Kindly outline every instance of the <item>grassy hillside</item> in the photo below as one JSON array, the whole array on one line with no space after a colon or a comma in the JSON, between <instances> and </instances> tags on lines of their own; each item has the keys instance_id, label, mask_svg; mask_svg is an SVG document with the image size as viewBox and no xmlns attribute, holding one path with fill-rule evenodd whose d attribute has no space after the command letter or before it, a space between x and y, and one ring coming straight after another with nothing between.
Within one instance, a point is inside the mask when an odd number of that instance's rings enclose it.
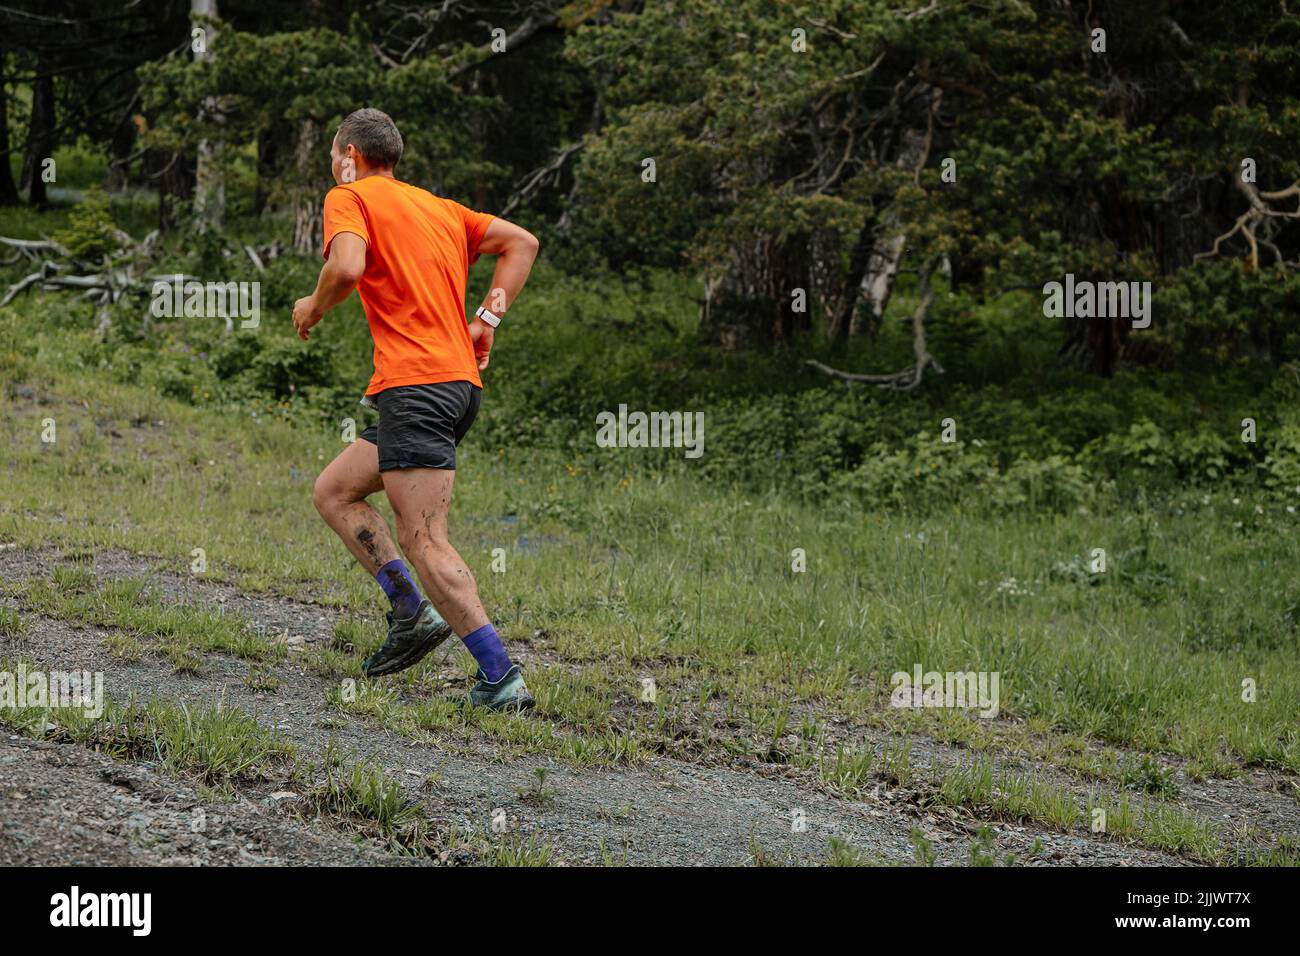
<instances>
[{"instance_id":1,"label":"grassy hillside","mask_svg":"<svg viewBox=\"0 0 1300 956\"><path fill-rule=\"evenodd\" d=\"M1023 307L948 328L972 338L952 369L960 388L895 397L825 382L787 356L742 358L701 348L677 360L692 331L691 290L660 275L614 285L567 280L542 269L519 302L494 354L481 421L462 448L451 534L477 576L491 616L528 661L539 708L535 723L484 717L479 725L516 747L581 764L635 764L661 752L724 761L743 758L813 770L833 791L851 794L873 777L906 775L906 750L878 756L856 749L853 728L919 733L985 754L1024 753L1063 767L1086 782L1162 795L1169 779L1149 755L1162 754L1193 779L1232 778L1254 767L1300 772L1300 597L1294 488L1281 484L1292 464L1278 435L1288 383L1255 392L1171 378L1080 382L1045 404L1033 400L1039 350ZM254 591L316 600L345 609L344 637L362 649L378 643L382 596L313 512L313 478L342 445L343 419L367 414L355 405L369 365L358 303L329 315L309 348L290 336L286 304L306 288L315 263L282 259L265 279L261 328L227 333L215 319L151 322L123 308L102 340L90 308L69 297L26 295L0 313L1 540L27 549L57 543L65 561L61 581L7 581L6 588L44 614L166 637L177 668L214 641L211 621L129 611L137 600L77 576L80 558L110 547L157 557L165 568L187 575L201 548L208 577ZM618 406L705 411L706 454L691 461L678 449L597 449L594 413ZM923 670L999 672L1000 716L890 708L891 673ZM347 706L392 726L459 719L366 682L367 692ZM977 762L934 781L933 800L974 807L1009 798ZM1133 839L1180 852L1200 823L1134 822ZM1067 829L1083 819L1040 792L1013 812ZM1234 442L1236 421L1253 402L1270 435L1269 452ZM312 665L327 677L361 679L356 657L322 650ZM428 672L417 667L395 685L417 691ZM955 418L959 442L939 441L943 417ZM1226 851L1213 840L1188 853L1213 860ZM1015 356L1000 349L1008 328L1021 330ZM1014 374L994 354L1030 363Z\"/></svg>"}]
</instances>

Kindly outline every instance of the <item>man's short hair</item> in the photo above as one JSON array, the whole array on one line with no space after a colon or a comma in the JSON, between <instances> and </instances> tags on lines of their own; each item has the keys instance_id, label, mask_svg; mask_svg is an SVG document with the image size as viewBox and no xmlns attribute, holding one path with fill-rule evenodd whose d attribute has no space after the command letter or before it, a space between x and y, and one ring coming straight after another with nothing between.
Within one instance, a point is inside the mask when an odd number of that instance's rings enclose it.
<instances>
[{"instance_id":1,"label":"man's short hair","mask_svg":"<svg viewBox=\"0 0 1300 956\"><path fill-rule=\"evenodd\" d=\"M339 147L344 148L350 143L355 146L367 163L375 167L390 168L396 165L403 151L403 140L394 122L386 113L374 108L363 108L350 113L340 125L337 135Z\"/></svg>"}]
</instances>

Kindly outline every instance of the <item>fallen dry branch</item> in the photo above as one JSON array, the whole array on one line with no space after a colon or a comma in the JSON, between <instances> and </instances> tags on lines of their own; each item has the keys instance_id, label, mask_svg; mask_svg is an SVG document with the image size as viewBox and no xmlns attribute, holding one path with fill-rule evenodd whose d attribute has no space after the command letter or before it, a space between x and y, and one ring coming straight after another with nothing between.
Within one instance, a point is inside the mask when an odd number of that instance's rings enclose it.
<instances>
[{"instance_id":1,"label":"fallen dry branch","mask_svg":"<svg viewBox=\"0 0 1300 956\"><path fill-rule=\"evenodd\" d=\"M8 287L0 303L0 307L6 306L26 291L36 288L46 291L78 290L98 306L98 330L102 335L111 325L110 306L131 295L149 296L157 282L171 283L178 273L156 274L155 253L160 233L155 229L138 242L127 233L119 229L113 234L120 248L96 264L74 259L63 246L50 239L31 240L0 236L0 245L14 249L14 255L4 263L11 265L23 259L30 261L36 268ZM243 245L237 250L224 250L227 260L245 255L259 273L265 271L265 264L277 258L284 250L283 244L277 241L262 246ZM181 275L182 282L198 277ZM69 268L78 269L80 274L69 274ZM68 265L56 259L71 260Z\"/></svg>"},{"instance_id":2,"label":"fallen dry branch","mask_svg":"<svg viewBox=\"0 0 1300 956\"><path fill-rule=\"evenodd\" d=\"M921 298L911 317L915 363L909 368L886 374L854 373L836 369L816 360L806 360L806 364L832 377L849 382L861 382L898 391L910 391L921 383L926 367L933 368L936 374L944 374L944 370L928 350L925 327L925 321L934 299L934 292L931 279L937 261L932 257L925 262L919 271L919 278Z\"/></svg>"},{"instance_id":3,"label":"fallen dry branch","mask_svg":"<svg viewBox=\"0 0 1300 956\"><path fill-rule=\"evenodd\" d=\"M7 246L14 250L14 254L3 262L7 265L11 265L24 258L34 262L39 261L50 254L66 257L68 253L62 246L50 239L34 240L22 239L0 236L0 245Z\"/></svg>"}]
</instances>

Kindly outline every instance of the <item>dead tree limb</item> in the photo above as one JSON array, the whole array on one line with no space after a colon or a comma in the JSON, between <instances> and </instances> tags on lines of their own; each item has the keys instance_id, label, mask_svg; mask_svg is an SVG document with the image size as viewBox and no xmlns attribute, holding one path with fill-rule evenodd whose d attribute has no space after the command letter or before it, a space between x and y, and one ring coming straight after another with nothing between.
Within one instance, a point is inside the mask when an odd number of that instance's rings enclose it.
<instances>
[{"instance_id":1,"label":"dead tree limb","mask_svg":"<svg viewBox=\"0 0 1300 956\"><path fill-rule=\"evenodd\" d=\"M1261 244L1270 249L1279 263L1284 261L1281 251L1264 235L1257 234L1262 225L1274 219L1300 219L1300 180L1281 190L1271 191L1260 191L1255 184L1242 181L1239 176L1234 176L1234 183L1247 199L1249 206L1237 219L1230 229L1215 240L1211 249L1193 256L1194 261L1219 256L1222 244L1235 235L1240 235L1246 242L1249 248L1247 259L1251 272L1259 269L1259 248ZM1297 200L1297 208L1293 211L1275 209L1270 204L1293 198Z\"/></svg>"},{"instance_id":2,"label":"dead tree limb","mask_svg":"<svg viewBox=\"0 0 1300 956\"><path fill-rule=\"evenodd\" d=\"M879 327L892 294L895 282L906 247L907 237L902 211L896 200L886 207L877 230L849 320L848 335L857 337L870 322L873 329ZM933 140L934 119L943 97L943 89L935 87L928 90L927 124L925 130L909 129L904 131L895 165L911 172L913 184L918 184L921 171L927 163Z\"/></svg>"},{"instance_id":3,"label":"dead tree limb","mask_svg":"<svg viewBox=\"0 0 1300 956\"><path fill-rule=\"evenodd\" d=\"M936 374L944 374L944 370L928 349L925 322L934 300L934 292L931 279L938 260L934 257L929 257L919 271L920 299L911 317L913 340L914 364L910 368L887 374L856 373L839 370L812 359L806 360L806 364L832 377L851 382L861 382L897 391L910 391L921 383L926 367L933 368Z\"/></svg>"},{"instance_id":4,"label":"dead tree limb","mask_svg":"<svg viewBox=\"0 0 1300 956\"><path fill-rule=\"evenodd\" d=\"M558 181L561 170L569 157L581 150L586 143L580 141L563 148L546 164L528 174L512 194L502 209L500 215L504 217L509 215L517 206L529 198L540 186L553 179Z\"/></svg>"},{"instance_id":5,"label":"dead tree limb","mask_svg":"<svg viewBox=\"0 0 1300 956\"><path fill-rule=\"evenodd\" d=\"M29 240L0 236L0 244L16 249L19 254L35 261L41 258L37 253L51 253L61 256L67 256L67 252L62 246L50 239L36 240Z\"/></svg>"},{"instance_id":6,"label":"dead tree limb","mask_svg":"<svg viewBox=\"0 0 1300 956\"><path fill-rule=\"evenodd\" d=\"M502 53L513 52L543 30L558 24L558 17L553 14L530 14L515 31L505 37L502 47ZM453 80L470 71L477 69L495 55L495 51L491 43L477 51L475 58L450 69L447 75L449 80Z\"/></svg>"},{"instance_id":7,"label":"dead tree limb","mask_svg":"<svg viewBox=\"0 0 1300 956\"><path fill-rule=\"evenodd\" d=\"M53 239L31 240L0 236L0 246L15 249L15 261L25 257L34 263L36 269L8 287L0 303L0 307L6 306L30 289L77 291L96 304L98 320L96 330L102 337L112 325L112 306L126 298L149 294L159 282L170 284L176 279L176 274L153 275L150 268L159 234L156 229L139 241L118 228L113 235L120 247L107 253L96 263L77 259ZM260 253L247 245L242 250L261 271L263 258L274 258L278 253L278 244L273 244ZM196 277L180 276L183 283ZM240 253L227 250L227 255L232 257Z\"/></svg>"}]
</instances>

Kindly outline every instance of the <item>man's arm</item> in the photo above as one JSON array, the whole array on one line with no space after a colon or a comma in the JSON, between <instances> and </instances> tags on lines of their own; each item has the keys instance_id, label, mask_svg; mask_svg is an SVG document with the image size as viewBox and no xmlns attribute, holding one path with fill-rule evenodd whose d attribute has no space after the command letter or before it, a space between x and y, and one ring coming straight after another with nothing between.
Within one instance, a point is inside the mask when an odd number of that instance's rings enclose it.
<instances>
[{"instance_id":1,"label":"man's arm","mask_svg":"<svg viewBox=\"0 0 1300 956\"><path fill-rule=\"evenodd\" d=\"M481 307L500 318L506 312L524 286L539 250L539 243L536 237L521 227L497 217L491 222L478 247L479 253L498 256L491 285ZM469 327L480 371L486 369L494 338L494 328L475 316Z\"/></svg>"},{"instance_id":2,"label":"man's arm","mask_svg":"<svg viewBox=\"0 0 1300 956\"><path fill-rule=\"evenodd\" d=\"M360 236L349 232L340 232L331 242L327 261L321 271L316 289L311 295L298 299L294 306L293 319L296 330L303 340L309 340L309 330L320 321L324 313L346 300L358 283L365 269L366 243Z\"/></svg>"}]
</instances>

